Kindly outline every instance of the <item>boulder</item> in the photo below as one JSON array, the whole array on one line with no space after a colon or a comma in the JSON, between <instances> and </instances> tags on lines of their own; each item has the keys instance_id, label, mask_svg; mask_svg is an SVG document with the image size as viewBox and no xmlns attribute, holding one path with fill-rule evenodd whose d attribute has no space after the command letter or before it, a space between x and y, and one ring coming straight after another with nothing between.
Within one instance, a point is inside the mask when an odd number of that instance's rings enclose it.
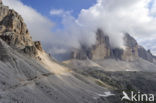
<instances>
[{"instance_id":1,"label":"boulder","mask_svg":"<svg viewBox=\"0 0 156 103\"><path fill-rule=\"evenodd\" d=\"M33 56L37 55L37 51L35 46L25 46L24 50L23 48L24 53L30 55L28 56Z\"/></svg>"},{"instance_id":2,"label":"boulder","mask_svg":"<svg viewBox=\"0 0 156 103\"><path fill-rule=\"evenodd\" d=\"M34 44L37 49L41 51L43 50L41 44L41 42L39 41L35 41Z\"/></svg>"}]
</instances>

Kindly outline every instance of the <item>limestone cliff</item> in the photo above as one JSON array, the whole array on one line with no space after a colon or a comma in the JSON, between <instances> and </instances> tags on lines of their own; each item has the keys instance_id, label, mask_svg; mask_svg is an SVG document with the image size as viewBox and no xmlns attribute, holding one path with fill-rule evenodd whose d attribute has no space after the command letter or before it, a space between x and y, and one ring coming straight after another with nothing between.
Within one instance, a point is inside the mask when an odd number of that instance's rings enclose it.
<instances>
[{"instance_id":1,"label":"limestone cliff","mask_svg":"<svg viewBox=\"0 0 156 103\"><path fill-rule=\"evenodd\" d=\"M134 59L139 57L148 61L153 62L153 58L154 59L152 54L151 54L150 50L146 51L148 50L145 50L145 48L139 45L135 39L131 36L129 34L125 34L125 37L124 37L126 49L125 48L124 52L122 56L122 59L128 61L132 61Z\"/></svg>"},{"instance_id":2,"label":"limestone cliff","mask_svg":"<svg viewBox=\"0 0 156 103\"><path fill-rule=\"evenodd\" d=\"M125 49L122 56L122 59L127 61L131 61L136 58L138 57L138 44L136 40L127 33L126 33L124 37L125 45Z\"/></svg>"},{"instance_id":3,"label":"limestone cliff","mask_svg":"<svg viewBox=\"0 0 156 103\"><path fill-rule=\"evenodd\" d=\"M104 34L104 32L100 29L98 29L96 35L96 43L93 47L91 52L92 54L92 59L103 59L109 57L111 52L110 41L108 36Z\"/></svg>"},{"instance_id":4,"label":"limestone cliff","mask_svg":"<svg viewBox=\"0 0 156 103\"><path fill-rule=\"evenodd\" d=\"M0 5L0 38L3 40L12 47L15 48L16 48L21 51L30 55L35 55L37 54L37 50L42 50L41 43L39 42L33 42L26 25L24 22L23 18L15 11L10 9L6 6L4 6L1 2Z\"/></svg>"},{"instance_id":5,"label":"limestone cliff","mask_svg":"<svg viewBox=\"0 0 156 103\"><path fill-rule=\"evenodd\" d=\"M82 44L80 49L76 49L76 50L72 52L72 58L77 59L86 59L97 60L101 60L107 58L112 58L127 61L132 61L138 58L141 58L151 62L153 62L153 55L149 52L151 51L147 51L137 43L137 42L130 34L126 33L124 37L125 47L125 49L117 48L113 48L111 47L109 37L100 29L98 29L96 33L96 42L94 46L88 47L83 45Z\"/></svg>"},{"instance_id":6,"label":"limestone cliff","mask_svg":"<svg viewBox=\"0 0 156 103\"><path fill-rule=\"evenodd\" d=\"M111 50L110 48L110 44L109 37L106 35L104 33L101 29L98 29L96 33L96 44L91 47L86 47L88 46L81 45L81 48L77 50L75 50L72 54L72 58L79 59L88 59L86 58L90 59L94 59L94 60L107 58L108 56L109 58Z\"/></svg>"}]
</instances>

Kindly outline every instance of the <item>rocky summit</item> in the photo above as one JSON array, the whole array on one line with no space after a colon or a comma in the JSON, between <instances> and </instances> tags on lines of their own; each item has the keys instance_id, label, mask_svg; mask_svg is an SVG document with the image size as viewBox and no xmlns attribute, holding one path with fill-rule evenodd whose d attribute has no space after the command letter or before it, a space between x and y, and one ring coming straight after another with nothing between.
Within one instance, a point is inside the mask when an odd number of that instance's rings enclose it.
<instances>
[{"instance_id":1,"label":"rocky summit","mask_svg":"<svg viewBox=\"0 0 156 103\"><path fill-rule=\"evenodd\" d=\"M137 42L130 34L126 33L125 34L124 39L125 47L124 49L120 48L115 48L111 47L109 37L100 29L98 29L96 33L96 41L95 45L94 45L90 47L84 46L86 45L81 45L81 48L79 49L74 50L72 53L72 58L76 59L80 59L84 60L87 59L96 60L100 60L110 58L112 58L127 61L132 61L137 58L141 58L151 62L153 62L154 57L151 53L150 50L146 51L143 47L138 44Z\"/></svg>"},{"instance_id":2,"label":"rocky summit","mask_svg":"<svg viewBox=\"0 0 156 103\"><path fill-rule=\"evenodd\" d=\"M39 41L37 42L33 42L26 25L24 22L23 18L15 11L8 8L10 7L4 6L1 2L0 7L0 38L6 42L6 43L12 47L13 47L19 50L25 52L23 53L31 54L35 55L37 50L42 50L42 49L41 45Z\"/></svg>"},{"instance_id":3,"label":"rocky summit","mask_svg":"<svg viewBox=\"0 0 156 103\"><path fill-rule=\"evenodd\" d=\"M22 17L16 11L9 9L9 7L2 5L4 4L0 1L0 103L121 103L121 99L123 91L126 91L127 93L131 93L131 91L139 91L145 93L151 93L156 95L156 87L155 89L156 81L156 63L155 65L156 60L154 56L149 52L151 51L146 51L143 47L139 46L135 39L128 34L125 35L125 39L126 47L124 50L119 48L111 48L109 37L100 29L97 30L96 35L96 42L94 46L88 47L82 44L80 49L76 50L71 54L73 59L62 62L59 62L50 57L43 49L40 41L32 41L32 39Z\"/></svg>"},{"instance_id":4,"label":"rocky summit","mask_svg":"<svg viewBox=\"0 0 156 103\"><path fill-rule=\"evenodd\" d=\"M123 58L125 60L133 60L135 58L139 57L151 62L153 62L154 58L155 57L151 54L150 50L145 50L144 47L140 46L137 42L133 37L126 33L124 38L126 46L126 50L124 51Z\"/></svg>"},{"instance_id":5,"label":"rocky summit","mask_svg":"<svg viewBox=\"0 0 156 103\"><path fill-rule=\"evenodd\" d=\"M86 58L91 59L104 59L108 57L110 57L111 53L111 48L109 38L108 36L104 34L104 32L100 29L98 29L96 35L96 44L91 47L88 47L84 45L81 45L81 48L76 50L72 53L72 58L79 59L88 59Z\"/></svg>"}]
</instances>

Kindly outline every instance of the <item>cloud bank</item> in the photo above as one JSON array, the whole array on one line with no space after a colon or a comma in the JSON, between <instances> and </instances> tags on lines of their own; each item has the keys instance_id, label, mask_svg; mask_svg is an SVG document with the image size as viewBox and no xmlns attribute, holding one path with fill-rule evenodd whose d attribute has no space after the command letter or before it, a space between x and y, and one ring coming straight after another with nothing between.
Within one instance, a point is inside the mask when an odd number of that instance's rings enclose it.
<instances>
[{"instance_id":1,"label":"cloud bank","mask_svg":"<svg viewBox=\"0 0 156 103\"><path fill-rule=\"evenodd\" d=\"M122 47L124 46L123 37L123 33L127 32L131 34L133 36L144 46L149 49L156 50L153 47L153 42L156 41L156 19L154 15L156 15L156 0L97 0L97 3L91 7L87 9L82 9L79 14L78 18L75 18L71 15L66 15L62 16L62 24L64 25L64 29L62 30L58 30L55 37L63 39L65 42L62 41L62 44L65 44L70 45L74 47L79 47L80 42L86 43L86 44L90 45L95 43L95 33L97 29L98 28L102 28L105 33L110 37L111 45L114 47ZM150 8L148 4L152 1L153 2L151 6ZM146 46L147 41L150 46ZM60 41L57 42L61 43Z\"/></svg>"},{"instance_id":2,"label":"cloud bank","mask_svg":"<svg viewBox=\"0 0 156 103\"><path fill-rule=\"evenodd\" d=\"M65 11L62 9L52 9L50 12L51 15L54 16L63 16L70 15L71 12L72 14L72 11Z\"/></svg>"},{"instance_id":3,"label":"cloud bank","mask_svg":"<svg viewBox=\"0 0 156 103\"><path fill-rule=\"evenodd\" d=\"M24 4L19 0L3 0L3 4L9 6L9 8L13 9L19 13L23 18L26 23L28 28L31 35L34 40L40 40L44 42L45 41L50 40L48 41L52 40L49 38L52 38L52 34L51 30L54 24L54 23L47 18L43 16L38 12L34 9Z\"/></svg>"}]
</instances>

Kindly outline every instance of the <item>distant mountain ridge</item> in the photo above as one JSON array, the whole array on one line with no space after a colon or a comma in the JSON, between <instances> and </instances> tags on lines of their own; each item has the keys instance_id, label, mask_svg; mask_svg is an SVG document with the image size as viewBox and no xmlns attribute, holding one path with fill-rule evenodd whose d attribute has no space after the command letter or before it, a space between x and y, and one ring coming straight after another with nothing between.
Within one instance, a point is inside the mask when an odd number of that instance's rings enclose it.
<instances>
[{"instance_id":1,"label":"distant mountain ridge","mask_svg":"<svg viewBox=\"0 0 156 103\"><path fill-rule=\"evenodd\" d=\"M108 58L112 58L127 61L132 61L136 58L140 57L148 61L153 62L154 58L155 57L151 54L150 50L146 51L143 47L139 45L135 39L127 33L125 34L124 39L125 45L125 49L117 48L113 48L111 47L109 37L100 29L98 29L96 33L96 43L92 47L88 47L84 45L81 45L81 48L79 49L74 50L72 53L72 58L75 59L85 60L86 59L96 60L100 60Z\"/></svg>"}]
</instances>

